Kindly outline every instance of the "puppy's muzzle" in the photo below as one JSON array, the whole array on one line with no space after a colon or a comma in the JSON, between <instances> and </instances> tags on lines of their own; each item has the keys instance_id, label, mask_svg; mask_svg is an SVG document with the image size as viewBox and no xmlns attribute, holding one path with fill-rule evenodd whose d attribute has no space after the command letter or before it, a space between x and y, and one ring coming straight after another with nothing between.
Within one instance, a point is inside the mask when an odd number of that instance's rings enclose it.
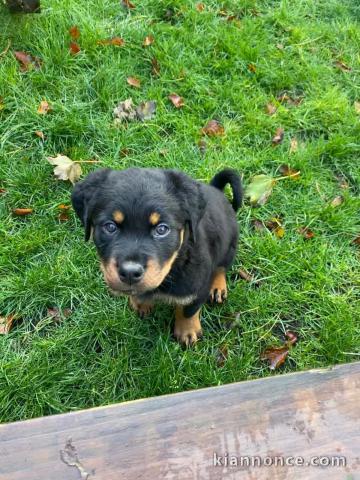
<instances>
[{"instance_id":1,"label":"puppy's muzzle","mask_svg":"<svg viewBox=\"0 0 360 480\"><path fill-rule=\"evenodd\" d=\"M140 264L135 262L127 261L120 265L118 269L119 273L119 277L122 282L128 285L133 285L139 283L143 279L145 271L144 267Z\"/></svg>"}]
</instances>

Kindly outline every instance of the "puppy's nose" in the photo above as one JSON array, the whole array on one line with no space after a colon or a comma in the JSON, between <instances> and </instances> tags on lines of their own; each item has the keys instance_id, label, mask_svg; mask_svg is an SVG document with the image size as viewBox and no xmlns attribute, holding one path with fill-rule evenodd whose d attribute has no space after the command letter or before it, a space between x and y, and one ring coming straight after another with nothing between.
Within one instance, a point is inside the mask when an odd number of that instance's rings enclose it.
<instances>
[{"instance_id":1,"label":"puppy's nose","mask_svg":"<svg viewBox=\"0 0 360 480\"><path fill-rule=\"evenodd\" d=\"M144 274L144 269L142 265L138 263L127 261L122 264L119 268L119 275L121 280L125 283L130 284L134 284L140 281Z\"/></svg>"}]
</instances>

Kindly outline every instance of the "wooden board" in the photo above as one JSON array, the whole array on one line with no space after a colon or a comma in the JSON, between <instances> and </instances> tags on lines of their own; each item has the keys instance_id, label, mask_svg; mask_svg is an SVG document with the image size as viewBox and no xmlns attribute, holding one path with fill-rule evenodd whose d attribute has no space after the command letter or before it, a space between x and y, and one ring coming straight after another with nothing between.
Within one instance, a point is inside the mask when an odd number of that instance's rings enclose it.
<instances>
[{"instance_id":1,"label":"wooden board","mask_svg":"<svg viewBox=\"0 0 360 480\"><path fill-rule=\"evenodd\" d=\"M174 479L178 480L231 479L263 480L277 479L360 480L360 362L328 369L285 375L148 399L26 421L0 425L0 480L74 480L84 478L99 480ZM70 437L83 468L82 477L79 468L65 464L60 455ZM306 463L321 456L321 462L339 463L343 466L292 466L280 463L292 463L290 457L303 458ZM225 466L226 458L233 463L237 460L238 466ZM279 463L277 467L263 465L272 461Z\"/></svg>"}]
</instances>

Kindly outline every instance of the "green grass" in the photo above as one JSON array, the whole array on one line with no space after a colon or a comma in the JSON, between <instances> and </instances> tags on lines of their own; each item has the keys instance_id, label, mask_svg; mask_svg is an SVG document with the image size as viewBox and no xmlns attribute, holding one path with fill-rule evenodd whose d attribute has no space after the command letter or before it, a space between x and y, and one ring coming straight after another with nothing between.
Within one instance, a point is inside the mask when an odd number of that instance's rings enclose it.
<instances>
[{"instance_id":1,"label":"green grass","mask_svg":"<svg viewBox=\"0 0 360 480\"><path fill-rule=\"evenodd\" d=\"M360 100L360 9L353 0L300 0L296 1L244 0L205 1L206 9L199 13L191 0L134 0L137 8L127 13L116 0L43 0L41 15L12 16L0 5L0 52L11 39L10 50L0 57L0 92L4 107L0 112L0 186L7 191L0 198L0 315L18 314L10 334L0 336L0 420L10 421L270 375L269 367L259 359L261 351L269 345L281 344L286 329L297 331L299 339L279 374L360 359L359 249L350 242L359 234L360 120L353 103ZM46 158L60 153L77 160L98 159L105 166L122 169L131 166L176 167L205 182L226 165L242 171L245 183L257 173L278 175L279 166L285 162L302 171L300 181L280 181L265 206L255 209L246 204L239 214L240 245L233 273L241 266L264 280L259 287L231 276L229 301L223 306L203 309L204 340L185 352L171 337L173 310L161 304L149 319L141 320L127 308L127 301L109 296L98 268L94 245L84 243L82 228L72 211L68 222L58 223L58 204L69 203L71 184L55 180ZM113 126L112 111L116 103L132 96L134 102L157 100L157 116L150 122ZM202 157L197 146L200 129L213 117L223 122L226 136L207 139L207 153ZM281 216L287 233L279 240L270 231L259 235L250 224L253 217L265 220ZM22 73L12 51L24 50L43 59L42 69ZM76 56L69 55L69 27L79 25L81 52ZM72 308L72 316L57 323L47 317L47 307ZM284 90L304 98L299 106L278 103L275 98ZM99 46L96 41L118 35L126 39L125 47ZM283 144L272 148L270 140L279 125L286 129ZM166 98L173 91L184 97L186 106L179 111ZM12 208L33 207L35 213L25 218L13 217ZM53 112L41 117L36 109L43 98L53 105ZM229 356L223 367L217 365L218 348L226 344ZM240 22L229 22L217 14L221 8L240 16ZM296 230L308 225L317 235L306 242ZM139 90L126 85L127 76L138 76L143 84ZM156 57L162 69L159 77L151 75L151 58ZM342 194L345 202L335 209L328 205L332 197ZM270 116L263 110L268 101L278 105L277 114ZM289 156L290 138L297 137L301 148ZM347 179L349 189L341 189L335 176L341 174ZM143 38L152 33L156 43L143 49ZM339 59L352 68L347 73L333 65ZM168 21L163 14L170 6L176 14ZM96 164L84 164L85 173L100 167ZM44 143L34 133L37 129L45 133ZM235 328L228 327L239 311ZM249 63L256 65L256 73L248 70ZM126 147L128 156L120 155Z\"/></svg>"}]
</instances>

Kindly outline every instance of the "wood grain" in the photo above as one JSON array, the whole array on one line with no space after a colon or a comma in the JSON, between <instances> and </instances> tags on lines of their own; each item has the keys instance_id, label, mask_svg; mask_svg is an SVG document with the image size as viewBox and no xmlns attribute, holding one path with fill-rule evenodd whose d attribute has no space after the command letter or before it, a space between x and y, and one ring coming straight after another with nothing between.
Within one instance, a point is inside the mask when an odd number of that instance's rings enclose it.
<instances>
[{"instance_id":1,"label":"wood grain","mask_svg":"<svg viewBox=\"0 0 360 480\"><path fill-rule=\"evenodd\" d=\"M0 425L0 480L74 480L82 478L79 470L64 463L59 456L70 437L84 470L89 474L88 479L107 480L166 479L186 480L197 479L284 480L291 479L360 480L360 362L326 369L273 377L120 404L26 421ZM312 457L346 456L346 466L337 467L297 466L227 467L223 465L225 453L240 460L240 456L281 457L303 457L307 463ZM223 458L221 466L214 466L214 453Z\"/></svg>"}]
</instances>

